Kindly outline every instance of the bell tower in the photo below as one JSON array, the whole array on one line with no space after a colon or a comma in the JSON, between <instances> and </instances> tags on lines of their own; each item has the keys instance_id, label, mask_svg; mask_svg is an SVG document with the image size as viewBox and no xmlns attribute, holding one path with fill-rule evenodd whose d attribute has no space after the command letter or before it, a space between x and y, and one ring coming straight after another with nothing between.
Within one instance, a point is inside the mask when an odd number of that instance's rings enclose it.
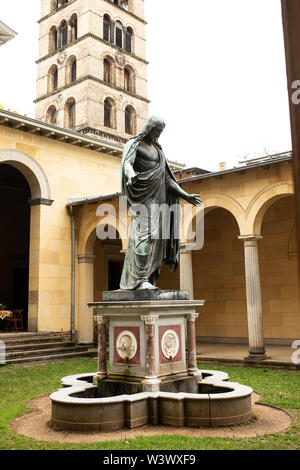
<instances>
[{"instance_id":1,"label":"bell tower","mask_svg":"<svg viewBox=\"0 0 300 470\"><path fill-rule=\"evenodd\" d=\"M39 57L37 61L37 80L36 119L78 131L125 143L133 135L140 131L148 115L146 43L146 23L144 17L144 0L41 0L41 13L39 39Z\"/></svg>"}]
</instances>

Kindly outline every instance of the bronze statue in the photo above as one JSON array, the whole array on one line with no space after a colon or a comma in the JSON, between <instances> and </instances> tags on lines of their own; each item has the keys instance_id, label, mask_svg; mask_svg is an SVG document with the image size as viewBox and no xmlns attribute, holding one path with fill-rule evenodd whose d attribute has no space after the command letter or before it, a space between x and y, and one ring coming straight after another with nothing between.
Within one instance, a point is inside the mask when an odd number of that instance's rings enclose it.
<instances>
[{"instance_id":1,"label":"bronze statue","mask_svg":"<svg viewBox=\"0 0 300 470\"><path fill-rule=\"evenodd\" d=\"M202 204L199 195L187 193L180 188L167 162L158 140L165 127L164 121L155 116L148 119L142 132L128 141L124 148L121 170L121 187L122 195L126 197L128 207L132 215L128 247L126 253L120 285L120 289L155 289L162 264L169 265L171 271L175 271L178 266L180 210L179 199L181 198L196 206ZM172 208L168 222L169 236L162 236L166 224L163 216L164 212L161 208Z\"/></svg>"}]
</instances>

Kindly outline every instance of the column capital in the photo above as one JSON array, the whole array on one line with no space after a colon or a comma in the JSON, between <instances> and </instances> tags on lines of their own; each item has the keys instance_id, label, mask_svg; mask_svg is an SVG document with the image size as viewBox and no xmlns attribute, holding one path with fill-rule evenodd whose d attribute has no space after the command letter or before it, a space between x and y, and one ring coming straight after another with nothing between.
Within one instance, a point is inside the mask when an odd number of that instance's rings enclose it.
<instances>
[{"instance_id":1,"label":"column capital","mask_svg":"<svg viewBox=\"0 0 300 470\"><path fill-rule=\"evenodd\" d=\"M154 324L158 321L159 315L155 314L148 314L144 315L141 315L141 320L145 322L146 325L156 325Z\"/></svg>"},{"instance_id":2,"label":"column capital","mask_svg":"<svg viewBox=\"0 0 300 470\"><path fill-rule=\"evenodd\" d=\"M199 315L199 313L197 312L192 312L194 313L190 313L186 315L187 320L190 322L195 322Z\"/></svg>"},{"instance_id":3,"label":"column capital","mask_svg":"<svg viewBox=\"0 0 300 470\"><path fill-rule=\"evenodd\" d=\"M263 238L261 235L254 234L250 234L248 235L244 235L238 236L238 239L243 240L246 244L246 242L250 242L252 244L251 242L254 242L255 245L259 240Z\"/></svg>"},{"instance_id":4,"label":"column capital","mask_svg":"<svg viewBox=\"0 0 300 470\"><path fill-rule=\"evenodd\" d=\"M88 263L92 264L93 263L96 256L94 255L89 254L86 254L82 255L78 255L78 263L81 264Z\"/></svg>"},{"instance_id":5,"label":"column capital","mask_svg":"<svg viewBox=\"0 0 300 470\"><path fill-rule=\"evenodd\" d=\"M192 253L192 249L190 247L191 244L189 243L183 243L181 244L180 245L180 254L188 254Z\"/></svg>"},{"instance_id":6,"label":"column capital","mask_svg":"<svg viewBox=\"0 0 300 470\"><path fill-rule=\"evenodd\" d=\"M96 325L101 325L106 324L106 317L103 315L94 315L94 321L98 324Z\"/></svg>"}]
</instances>

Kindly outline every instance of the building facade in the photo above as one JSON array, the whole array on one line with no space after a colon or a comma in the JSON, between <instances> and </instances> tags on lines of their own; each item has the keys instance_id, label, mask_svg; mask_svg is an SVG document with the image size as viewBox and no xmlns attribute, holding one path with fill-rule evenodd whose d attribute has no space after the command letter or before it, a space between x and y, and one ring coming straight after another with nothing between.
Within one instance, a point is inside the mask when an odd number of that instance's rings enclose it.
<instances>
[{"instance_id":1,"label":"building facade","mask_svg":"<svg viewBox=\"0 0 300 470\"><path fill-rule=\"evenodd\" d=\"M42 5L38 81L37 120L0 110L0 183L1 217L0 246L0 302L10 308L23 308L27 331L77 335L79 342L88 344L94 341L93 313L87 306L88 302L99 301L103 290L117 289L128 240L128 214L120 205L120 167L123 143L131 134L124 132L126 102L137 109L137 131L147 116L146 85L146 65L144 61L144 27L143 0L134 0L120 3L107 0L78 0L54 2L43 0ZM264 357L268 344L289 344L300 337L298 254L296 234L295 200L291 152L257 160L232 169L208 172L199 168L185 169L172 165L180 185L188 192L201 194L204 205L204 243L200 246L190 245L195 240L187 238L185 227L194 227L198 212L182 206L183 217L179 269L174 273L163 267L159 283L159 288L189 290L191 298L206 299L196 323L198 341L239 342L249 343L251 353ZM80 74L85 67L108 73L101 47L117 67L111 76L120 84L106 82L102 76ZM123 101L119 99L127 60L137 73L136 94L122 90ZM106 96L116 100L117 128L113 129L103 125ZM74 126L66 126L66 106L71 97L75 102ZM105 239L99 238L99 228L116 235ZM68 68L69 58L76 56L76 66ZM116 65L122 53L127 58L124 65ZM56 106L53 120L47 114L51 106ZM131 53L129 47L128 27L133 41ZM57 67L57 76L48 74L53 66ZM48 92L49 84L58 88ZM106 14L113 21L105 23ZM77 79L66 83L70 76ZM107 215L108 205L113 211ZM122 22L123 29L115 26ZM92 129L100 131L95 136ZM81 120L88 115L88 122Z\"/></svg>"},{"instance_id":2,"label":"building facade","mask_svg":"<svg viewBox=\"0 0 300 470\"><path fill-rule=\"evenodd\" d=\"M109 0L76 0L66 1L41 0L41 12L39 40L39 57L37 61L37 83L36 118L45 122L108 139L124 143L141 129L148 116L146 43L146 23L144 17L144 0L113 1Z\"/></svg>"}]
</instances>

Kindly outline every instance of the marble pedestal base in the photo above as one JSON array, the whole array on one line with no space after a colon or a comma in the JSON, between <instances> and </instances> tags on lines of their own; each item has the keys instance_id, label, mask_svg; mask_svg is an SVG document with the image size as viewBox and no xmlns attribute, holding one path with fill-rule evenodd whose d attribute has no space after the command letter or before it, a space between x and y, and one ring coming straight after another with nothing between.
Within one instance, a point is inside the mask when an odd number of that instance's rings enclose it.
<instances>
[{"instance_id":1,"label":"marble pedestal base","mask_svg":"<svg viewBox=\"0 0 300 470\"><path fill-rule=\"evenodd\" d=\"M199 376L196 359L195 321L198 315L195 309L204 305L205 300L188 300L188 292L182 291L161 291L158 289L149 291L123 291L105 292L103 296L104 302L89 303L89 307L96 310L95 319L98 323L99 359L98 381L99 388L116 389L118 383L121 390L145 391L149 392L160 391L161 383L165 383L167 378L184 380L191 376ZM106 361L105 352L102 344L104 340L104 328L108 328L109 344L109 369L106 371Z\"/></svg>"}]
</instances>

